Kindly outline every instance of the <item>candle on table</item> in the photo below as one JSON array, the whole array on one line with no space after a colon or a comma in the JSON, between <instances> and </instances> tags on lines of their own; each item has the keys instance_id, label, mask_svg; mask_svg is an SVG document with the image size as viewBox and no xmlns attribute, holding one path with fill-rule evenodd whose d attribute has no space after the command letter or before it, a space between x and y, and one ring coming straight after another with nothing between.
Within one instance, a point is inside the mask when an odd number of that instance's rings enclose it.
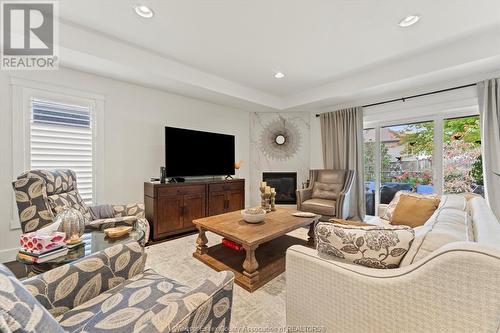
<instances>
[{"instance_id":1,"label":"candle on table","mask_svg":"<svg viewBox=\"0 0 500 333\"><path fill-rule=\"evenodd\" d=\"M275 194L276 192L275 188L271 188L270 193Z\"/></svg>"},{"instance_id":2,"label":"candle on table","mask_svg":"<svg viewBox=\"0 0 500 333\"><path fill-rule=\"evenodd\" d=\"M261 182L261 187L266 187L267 186L267 182Z\"/></svg>"},{"instance_id":3,"label":"candle on table","mask_svg":"<svg viewBox=\"0 0 500 333\"><path fill-rule=\"evenodd\" d=\"M271 193L271 189L270 186L266 186L265 189L265 193Z\"/></svg>"}]
</instances>

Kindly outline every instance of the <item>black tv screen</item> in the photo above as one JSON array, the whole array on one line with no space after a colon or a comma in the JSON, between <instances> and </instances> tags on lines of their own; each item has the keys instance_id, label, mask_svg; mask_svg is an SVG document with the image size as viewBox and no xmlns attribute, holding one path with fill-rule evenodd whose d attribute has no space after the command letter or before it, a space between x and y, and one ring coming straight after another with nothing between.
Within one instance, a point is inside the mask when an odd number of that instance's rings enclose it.
<instances>
[{"instance_id":1,"label":"black tv screen","mask_svg":"<svg viewBox=\"0 0 500 333\"><path fill-rule=\"evenodd\" d=\"M165 158L167 177L208 176L234 175L234 170L235 155L235 137L231 135L213 133L170 127L165 127Z\"/></svg>"}]
</instances>

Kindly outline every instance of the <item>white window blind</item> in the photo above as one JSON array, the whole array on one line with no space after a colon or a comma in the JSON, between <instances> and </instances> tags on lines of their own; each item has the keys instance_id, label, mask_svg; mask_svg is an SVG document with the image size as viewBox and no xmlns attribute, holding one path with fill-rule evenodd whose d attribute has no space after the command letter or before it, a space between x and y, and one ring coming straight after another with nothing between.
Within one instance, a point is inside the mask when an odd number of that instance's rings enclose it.
<instances>
[{"instance_id":1,"label":"white window blind","mask_svg":"<svg viewBox=\"0 0 500 333\"><path fill-rule=\"evenodd\" d=\"M54 169L63 168L75 171L77 178L77 188L83 200L89 204L93 203L93 145L92 110L87 106L70 105L41 99L33 98L31 102L30 141L30 160L32 169Z\"/></svg>"}]
</instances>

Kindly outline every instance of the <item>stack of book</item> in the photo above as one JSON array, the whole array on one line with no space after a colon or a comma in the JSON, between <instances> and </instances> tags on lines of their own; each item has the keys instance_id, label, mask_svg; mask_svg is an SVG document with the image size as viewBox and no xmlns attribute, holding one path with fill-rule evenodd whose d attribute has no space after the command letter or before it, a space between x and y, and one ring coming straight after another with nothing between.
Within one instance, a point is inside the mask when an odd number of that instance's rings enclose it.
<instances>
[{"instance_id":1,"label":"stack of book","mask_svg":"<svg viewBox=\"0 0 500 333\"><path fill-rule=\"evenodd\" d=\"M21 248L19 251L18 257L23 260L28 261L35 263L43 263L55 259L59 257L64 256L68 253L68 249L66 245L62 245L62 246L50 249L46 251L32 251Z\"/></svg>"},{"instance_id":2,"label":"stack of book","mask_svg":"<svg viewBox=\"0 0 500 333\"><path fill-rule=\"evenodd\" d=\"M230 248L237 251L242 251L243 249L242 245L239 244L228 239L224 238L223 238L221 243L222 243L223 246Z\"/></svg>"},{"instance_id":3,"label":"stack of book","mask_svg":"<svg viewBox=\"0 0 500 333\"><path fill-rule=\"evenodd\" d=\"M75 242L67 243L66 245L69 250L71 250L75 248L79 247L85 243L80 239L79 241Z\"/></svg>"}]
</instances>

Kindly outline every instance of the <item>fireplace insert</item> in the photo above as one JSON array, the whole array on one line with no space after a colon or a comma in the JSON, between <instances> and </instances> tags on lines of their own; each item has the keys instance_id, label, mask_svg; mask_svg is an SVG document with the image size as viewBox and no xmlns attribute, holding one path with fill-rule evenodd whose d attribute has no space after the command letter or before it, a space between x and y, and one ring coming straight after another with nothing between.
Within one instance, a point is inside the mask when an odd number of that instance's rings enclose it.
<instances>
[{"instance_id":1,"label":"fireplace insert","mask_svg":"<svg viewBox=\"0 0 500 333\"><path fill-rule=\"evenodd\" d=\"M276 204L295 204L296 202L297 176L297 172L263 172L263 181L267 182L267 185L276 189Z\"/></svg>"}]
</instances>

